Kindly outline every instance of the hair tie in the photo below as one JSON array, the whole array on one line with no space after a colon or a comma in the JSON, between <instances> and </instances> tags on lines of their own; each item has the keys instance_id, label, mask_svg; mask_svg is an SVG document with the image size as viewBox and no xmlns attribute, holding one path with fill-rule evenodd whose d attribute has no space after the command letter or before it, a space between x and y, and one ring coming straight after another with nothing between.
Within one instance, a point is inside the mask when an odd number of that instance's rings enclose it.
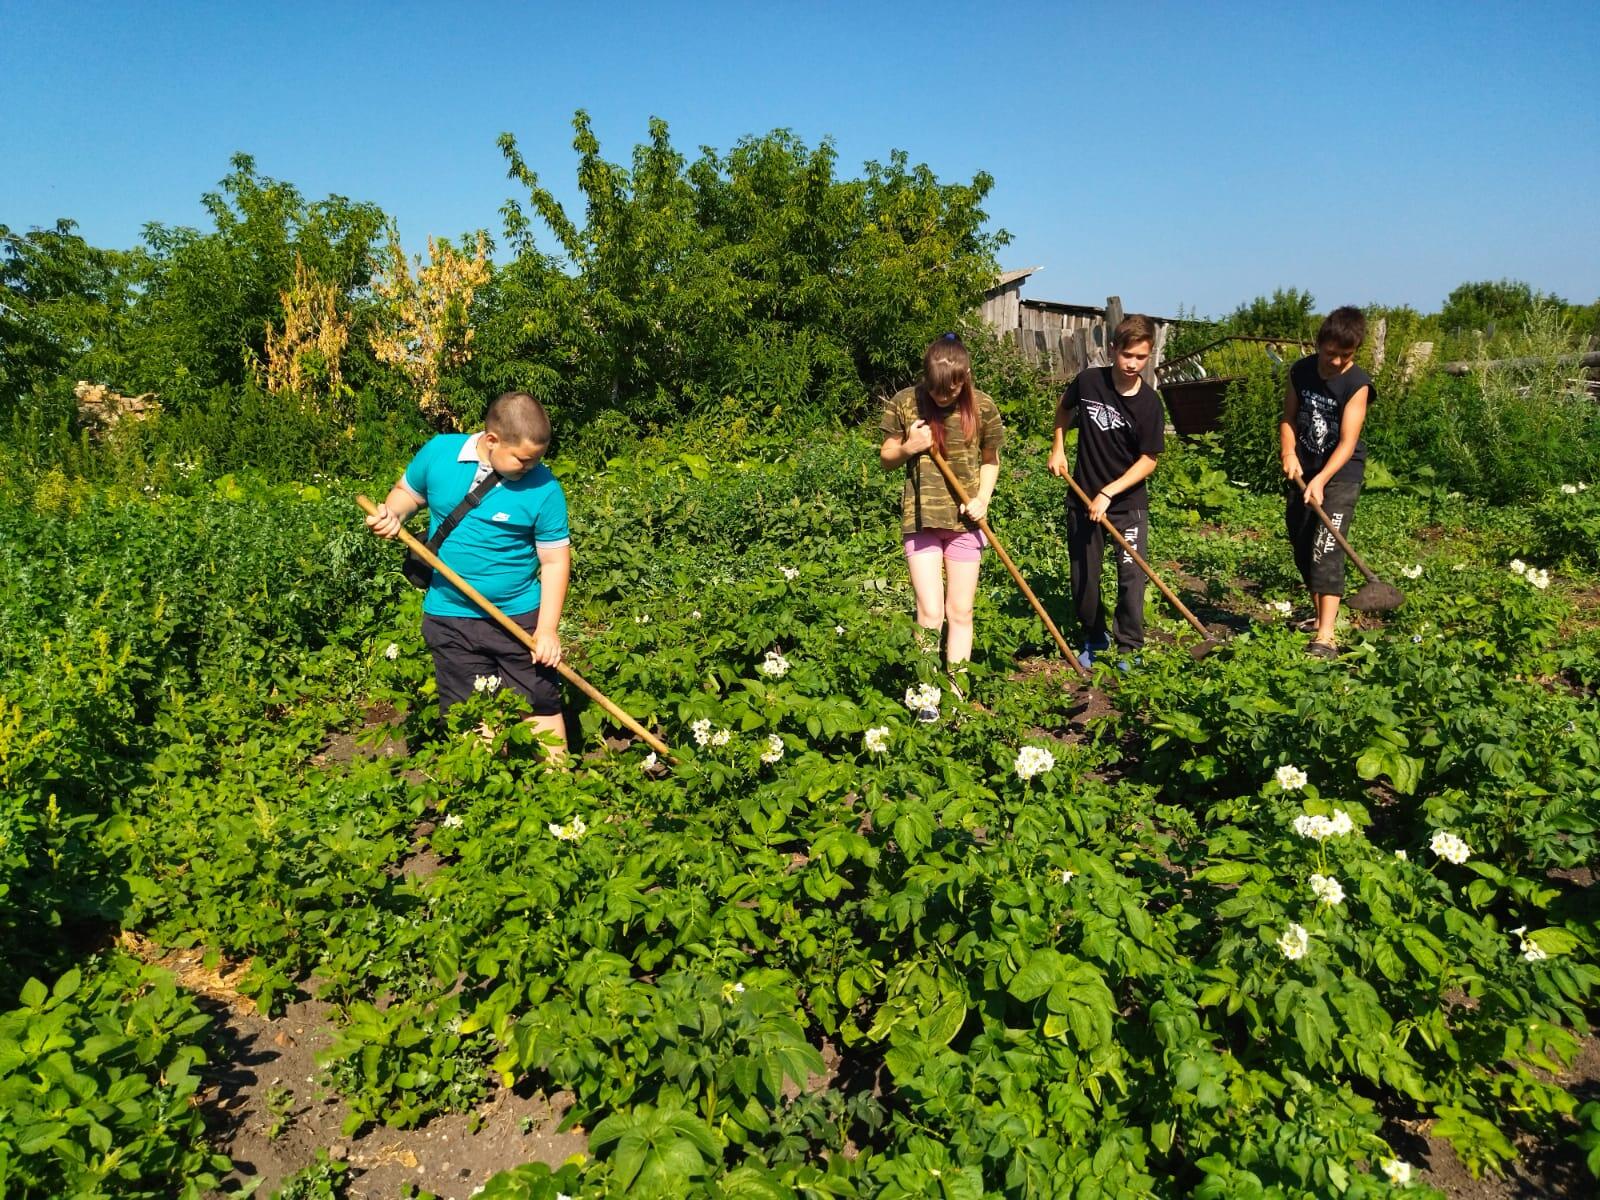
<instances>
[{"instance_id":1,"label":"hair tie","mask_svg":"<svg viewBox=\"0 0 1600 1200\"><path fill-rule=\"evenodd\" d=\"M954 332L947 332L942 334L940 340L947 341L958 341L958 334Z\"/></svg>"}]
</instances>

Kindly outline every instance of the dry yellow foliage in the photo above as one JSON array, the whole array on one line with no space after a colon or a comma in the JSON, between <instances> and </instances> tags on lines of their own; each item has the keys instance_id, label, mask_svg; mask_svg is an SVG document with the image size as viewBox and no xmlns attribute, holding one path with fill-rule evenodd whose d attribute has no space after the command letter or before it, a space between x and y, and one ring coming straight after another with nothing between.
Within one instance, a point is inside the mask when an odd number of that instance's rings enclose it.
<instances>
[{"instance_id":1,"label":"dry yellow foliage","mask_svg":"<svg viewBox=\"0 0 1600 1200\"><path fill-rule=\"evenodd\" d=\"M458 428L458 419L445 404L440 393L440 381L445 372L470 360L473 335L470 310L475 291L490 279L487 238L480 232L474 252L470 257L446 243L428 239L429 264L424 266L418 258L414 277L399 241L397 228L391 224L384 269L374 278L373 289L383 303L384 319L370 341L378 360L400 368L416 390L420 409L432 420Z\"/></svg>"},{"instance_id":2,"label":"dry yellow foliage","mask_svg":"<svg viewBox=\"0 0 1600 1200\"><path fill-rule=\"evenodd\" d=\"M349 340L349 322L338 309L339 291L335 285L323 283L296 254L294 282L290 290L279 294L284 312L284 327L280 332L267 323L264 361L256 358L252 364L258 381L274 395L293 394L310 408L335 407L348 393L342 379L341 360Z\"/></svg>"}]
</instances>

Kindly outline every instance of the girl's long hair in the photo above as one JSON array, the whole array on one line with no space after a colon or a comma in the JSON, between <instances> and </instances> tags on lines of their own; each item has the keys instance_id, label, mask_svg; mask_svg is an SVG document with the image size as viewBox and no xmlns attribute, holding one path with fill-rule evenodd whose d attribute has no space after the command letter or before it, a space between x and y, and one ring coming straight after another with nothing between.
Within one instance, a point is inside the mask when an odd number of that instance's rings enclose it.
<instances>
[{"instance_id":1,"label":"girl's long hair","mask_svg":"<svg viewBox=\"0 0 1600 1200\"><path fill-rule=\"evenodd\" d=\"M936 449L942 456L945 452L945 420L949 410L940 406L934 399L934 394L943 395L954 389L959 389L956 405L960 415L963 436L970 442L977 428L977 408L971 372L971 362L968 350L956 334L948 333L929 344L924 353L922 380L917 389L918 416L929 424Z\"/></svg>"}]
</instances>

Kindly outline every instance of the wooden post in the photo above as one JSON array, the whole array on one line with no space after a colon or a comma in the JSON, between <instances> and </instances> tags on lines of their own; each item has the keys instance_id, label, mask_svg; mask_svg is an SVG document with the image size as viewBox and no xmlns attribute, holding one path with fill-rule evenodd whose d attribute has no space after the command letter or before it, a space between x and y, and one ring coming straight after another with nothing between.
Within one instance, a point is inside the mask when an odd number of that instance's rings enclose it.
<instances>
[{"instance_id":1,"label":"wooden post","mask_svg":"<svg viewBox=\"0 0 1600 1200\"><path fill-rule=\"evenodd\" d=\"M1157 323L1155 327L1155 334L1151 349L1150 357L1142 374L1144 381L1152 388L1157 388L1157 374L1161 361L1168 328L1165 323Z\"/></svg>"},{"instance_id":2,"label":"wooden post","mask_svg":"<svg viewBox=\"0 0 1600 1200\"><path fill-rule=\"evenodd\" d=\"M1386 343L1387 319L1385 315L1379 318L1375 326L1373 336L1373 363L1374 371L1381 370L1386 356Z\"/></svg>"},{"instance_id":3,"label":"wooden post","mask_svg":"<svg viewBox=\"0 0 1600 1200\"><path fill-rule=\"evenodd\" d=\"M1090 339L1088 327L1078 327L1072 335L1072 341L1074 365L1074 374L1087 368L1092 364Z\"/></svg>"}]
</instances>

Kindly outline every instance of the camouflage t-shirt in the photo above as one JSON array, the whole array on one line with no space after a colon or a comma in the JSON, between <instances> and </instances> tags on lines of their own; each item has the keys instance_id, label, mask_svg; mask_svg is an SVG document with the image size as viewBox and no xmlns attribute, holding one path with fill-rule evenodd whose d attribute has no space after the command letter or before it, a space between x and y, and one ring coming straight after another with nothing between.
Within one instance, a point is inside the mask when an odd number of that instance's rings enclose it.
<instances>
[{"instance_id":1,"label":"camouflage t-shirt","mask_svg":"<svg viewBox=\"0 0 1600 1200\"><path fill-rule=\"evenodd\" d=\"M906 464L906 481L902 498L902 535L908 535L925 529L960 530L968 527L959 514L959 503L929 453L920 453ZM958 406L952 405L945 414L945 456L954 474L969 496L976 494L979 484L979 468L986 450L997 454L1005 440L1005 431L996 403L983 391L975 391L978 420L974 438L969 442L964 436ZM880 429L885 437L904 438L919 417L915 387L903 389L886 402Z\"/></svg>"}]
</instances>

